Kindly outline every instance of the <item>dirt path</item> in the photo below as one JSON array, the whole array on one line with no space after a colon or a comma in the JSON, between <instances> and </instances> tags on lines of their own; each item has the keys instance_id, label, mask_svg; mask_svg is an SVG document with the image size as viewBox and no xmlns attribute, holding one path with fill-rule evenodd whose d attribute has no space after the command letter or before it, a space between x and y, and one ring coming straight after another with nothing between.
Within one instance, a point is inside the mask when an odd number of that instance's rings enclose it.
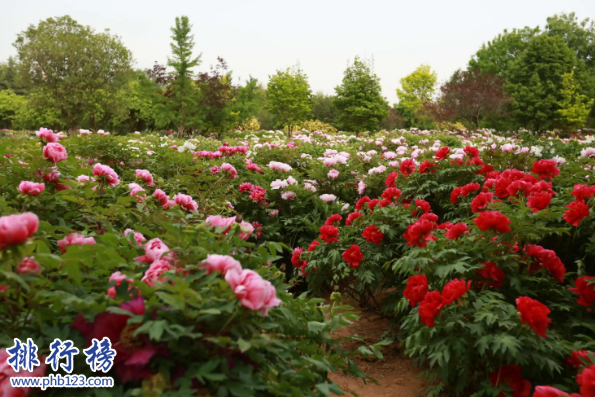
<instances>
[{"instance_id":1,"label":"dirt path","mask_svg":"<svg viewBox=\"0 0 595 397\"><path fill-rule=\"evenodd\" d=\"M394 344L383 348L384 360L359 358L356 362L362 371L378 381L378 385L369 382L365 384L361 379L334 373L329 377L338 384L344 391L346 396L356 393L360 397L423 397L426 384L419 376L421 370L413 366L412 360L404 357L402 351ZM349 328L338 331L335 336L358 335L371 344L377 342L382 339L382 335L388 328L388 320L376 314L361 312L359 321ZM357 348L357 343L353 346Z\"/></svg>"}]
</instances>

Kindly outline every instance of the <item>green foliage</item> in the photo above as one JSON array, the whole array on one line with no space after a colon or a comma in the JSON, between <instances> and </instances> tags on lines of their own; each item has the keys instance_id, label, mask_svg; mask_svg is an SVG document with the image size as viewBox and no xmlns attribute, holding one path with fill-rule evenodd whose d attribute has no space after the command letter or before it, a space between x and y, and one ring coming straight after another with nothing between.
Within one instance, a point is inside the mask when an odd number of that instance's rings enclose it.
<instances>
[{"instance_id":1,"label":"green foliage","mask_svg":"<svg viewBox=\"0 0 595 397\"><path fill-rule=\"evenodd\" d=\"M385 119L388 114L388 103L382 95L381 91L380 80L373 71L371 65L368 64L356 57L351 65L345 70L342 85L335 88L336 96L333 101L333 105L337 108L338 112L337 117L337 124L341 130L358 132L367 131L377 131L381 122Z\"/></svg>"},{"instance_id":2,"label":"green foliage","mask_svg":"<svg viewBox=\"0 0 595 397\"><path fill-rule=\"evenodd\" d=\"M318 120L322 122L327 124L334 125L336 121L337 117L338 109L333 105L334 96L330 95L326 95L321 92L319 92L312 96L313 104L312 111L314 120Z\"/></svg>"},{"instance_id":3,"label":"green foliage","mask_svg":"<svg viewBox=\"0 0 595 397\"><path fill-rule=\"evenodd\" d=\"M20 96L10 89L0 90L0 128L10 128L13 126L15 118L26 109L27 104L27 100L24 96Z\"/></svg>"},{"instance_id":4,"label":"green foliage","mask_svg":"<svg viewBox=\"0 0 595 397\"><path fill-rule=\"evenodd\" d=\"M311 115L312 107L311 90L308 82L307 77L299 67L295 67L284 71L278 71L275 75L269 76L269 82L267 88L267 109L276 119L278 127L287 127L290 136L297 125L306 120Z\"/></svg>"},{"instance_id":5,"label":"green foliage","mask_svg":"<svg viewBox=\"0 0 595 397\"><path fill-rule=\"evenodd\" d=\"M399 99L399 103L397 109L406 119L409 126L425 126L428 122L427 118L422 113L423 103L431 100L434 94L437 77L436 73L432 71L429 65L420 65L414 72L400 80L402 88L397 90L397 95Z\"/></svg>"},{"instance_id":6,"label":"green foliage","mask_svg":"<svg viewBox=\"0 0 595 397\"><path fill-rule=\"evenodd\" d=\"M561 101L557 103L559 107L556 111L558 116L557 121L562 126L569 130L573 130L584 126L587 118L595 101L595 99L588 100L586 95L584 95L578 92L579 87L575 82L573 77L574 71L563 75L562 87L560 91Z\"/></svg>"},{"instance_id":7,"label":"green foliage","mask_svg":"<svg viewBox=\"0 0 595 397\"><path fill-rule=\"evenodd\" d=\"M46 125L72 129L83 127L97 128L101 125L106 124L111 117L125 109L118 94L119 89L125 86L130 76L132 57L130 52L124 47L119 38L106 32L96 33L90 27L81 25L68 16L56 18L50 18L20 33L14 45L18 51L17 75L18 81L30 93L29 106L35 112L46 114L52 123Z\"/></svg>"}]
</instances>

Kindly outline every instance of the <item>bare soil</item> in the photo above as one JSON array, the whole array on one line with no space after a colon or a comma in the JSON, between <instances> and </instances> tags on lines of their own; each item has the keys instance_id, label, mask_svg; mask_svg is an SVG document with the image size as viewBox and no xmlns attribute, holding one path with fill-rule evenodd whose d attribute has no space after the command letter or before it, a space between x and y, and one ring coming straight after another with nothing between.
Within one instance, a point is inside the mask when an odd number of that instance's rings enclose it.
<instances>
[{"instance_id":1,"label":"bare soil","mask_svg":"<svg viewBox=\"0 0 595 397\"><path fill-rule=\"evenodd\" d=\"M426 382L420 376L421 370L413 365L412 360L404 356L401 349L395 344L388 346L384 346L382 351L384 359L380 360L375 358L358 357L355 361L360 369L369 376L377 380L378 384L370 382L365 383L362 379L340 374L331 374L330 378L342 388L346 396L355 394L360 397L425 397ZM339 337L357 335L366 341L366 344L372 344L381 340L383 333L388 330L388 320L378 314L367 312L359 312L360 319L350 327L336 332L334 336ZM355 349L364 343L351 340L349 347Z\"/></svg>"}]
</instances>

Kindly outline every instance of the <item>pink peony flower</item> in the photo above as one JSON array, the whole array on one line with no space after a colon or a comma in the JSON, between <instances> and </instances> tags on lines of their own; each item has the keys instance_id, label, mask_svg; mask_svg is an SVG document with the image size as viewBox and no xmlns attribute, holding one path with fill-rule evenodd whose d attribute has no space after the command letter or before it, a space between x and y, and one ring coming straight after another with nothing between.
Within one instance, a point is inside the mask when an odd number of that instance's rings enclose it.
<instances>
[{"instance_id":1,"label":"pink peony flower","mask_svg":"<svg viewBox=\"0 0 595 397\"><path fill-rule=\"evenodd\" d=\"M237 175L237 170L232 165L227 163L223 163L221 166L221 170L222 169L229 172L231 174L232 178L235 178Z\"/></svg>"},{"instance_id":2,"label":"pink peony flower","mask_svg":"<svg viewBox=\"0 0 595 397\"><path fill-rule=\"evenodd\" d=\"M128 283L133 283L133 279L127 279L127 275L123 274L119 271L117 271L112 274L109 278L109 282L113 281L117 281L116 282L115 286L108 288L106 296L113 298L116 298L116 287L120 286L123 280L127 280ZM130 286L129 289L131 288Z\"/></svg>"},{"instance_id":3,"label":"pink peony flower","mask_svg":"<svg viewBox=\"0 0 595 397\"><path fill-rule=\"evenodd\" d=\"M57 241L57 244L63 254L67 251L67 247L69 247L73 245L77 245L81 246L86 245L93 245L97 243L93 237L86 237L77 233L72 233L63 239Z\"/></svg>"},{"instance_id":4,"label":"pink peony flower","mask_svg":"<svg viewBox=\"0 0 595 397\"><path fill-rule=\"evenodd\" d=\"M45 184L41 183L37 183L26 181L21 181L18 188L19 192L23 194L27 194L32 196L36 196L43 192L45 188Z\"/></svg>"},{"instance_id":5,"label":"pink peony flower","mask_svg":"<svg viewBox=\"0 0 595 397\"><path fill-rule=\"evenodd\" d=\"M17 377L43 377L46 373L45 357L39 356L40 365L35 367L31 373L22 369L18 372L15 372L8 364L9 354L5 347L0 350L0 396L5 397L27 397L32 389L30 388L13 388L10 382L10 378Z\"/></svg>"},{"instance_id":6,"label":"pink peony flower","mask_svg":"<svg viewBox=\"0 0 595 397\"><path fill-rule=\"evenodd\" d=\"M90 180L89 176L83 175L81 175L77 177L77 181L81 183L88 183Z\"/></svg>"},{"instance_id":7,"label":"pink peony flower","mask_svg":"<svg viewBox=\"0 0 595 397\"><path fill-rule=\"evenodd\" d=\"M34 213L24 213L22 214L12 215L0 217L0 250L9 245L14 245L23 243L38 230L39 224L39 218Z\"/></svg>"},{"instance_id":8,"label":"pink peony flower","mask_svg":"<svg viewBox=\"0 0 595 397\"><path fill-rule=\"evenodd\" d=\"M275 217L279 214L279 210L275 209L272 210L268 213L269 217Z\"/></svg>"},{"instance_id":9,"label":"pink peony flower","mask_svg":"<svg viewBox=\"0 0 595 397\"><path fill-rule=\"evenodd\" d=\"M235 223L236 218L235 216L226 218L225 218L218 215L214 216L210 216L206 218L205 224L212 227L217 228L224 228L223 234L227 234L233 223Z\"/></svg>"},{"instance_id":10,"label":"pink peony flower","mask_svg":"<svg viewBox=\"0 0 595 397\"><path fill-rule=\"evenodd\" d=\"M148 186L154 186L154 183L152 174L147 170L144 170L138 169L134 172L136 172L136 178L140 178L148 184Z\"/></svg>"},{"instance_id":11,"label":"pink peony flower","mask_svg":"<svg viewBox=\"0 0 595 397\"><path fill-rule=\"evenodd\" d=\"M328 203L332 202L336 200L336 196L332 194L324 194L320 196L320 199L325 202Z\"/></svg>"},{"instance_id":12,"label":"pink peony flower","mask_svg":"<svg viewBox=\"0 0 595 397\"><path fill-rule=\"evenodd\" d=\"M254 228L252 224L244 221L243 220L240 224L240 229L241 231L239 237L240 239L247 240L254 231Z\"/></svg>"},{"instance_id":13,"label":"pink peony flower","mask_svg":"<svg viewBox=\"0 0 595 397\"><path fill-rule=\"evenodd\" d=\"M166 259L170 259L171 255L162 256L171 250L158 238L155 238L150 240L146 243L144 247L145 251L145 255L138 257L134 258L135 261L143 262L148 263L152 263L159 259L163 256Z\"/></svg>"},{"instance_id":14,"label":"pink peony flower","mask_svg":"<svg viewBox=\"0 0 595 397\"><path fill-rule=\"evenodd\" d=\"M163 273L170 270L174 268L170 263L161 259L153 261L145 273L141 281L152 287L155 286L155 281L163 282L167 281L167 277L162 277Z\"/></svg>"},{"instance_id":15,"label":"pink peony flower","mask_svg":"<svg viewBox=\"0 0 595 397\"><path fill-rule=\"evenodd\" d=\"M337 170L333 169L329 171L327 175L329 178L334 179L338 178L340 173Z\"/></svg>"},{"instance_id":16,"label":"pink peony flower","mask_svg":"<svg viewBox=\"0 0 595 397\"><path fill-rule=\"evenodd\" d=\"M186 209L190 211L197 211L198 209L198 204L194 201L190 195L186 195L181 193L178 193L175 197L174 195L174 200L175 204L179 205Z\"/></svg>"},{"instance_id":17,"label":"pink peony flower","mask_svg":"<svg viewBox=\"0 0 595 397\"><path fill-rule=\"evenodd\" d=\"M22 264L19 264L17 268L17 272L20 274L29 273L36 275L40 273L41 272L41 268L38 262L34 260L34 257L30 256L32 257L24 257L21 263Z\"/></svg>"},{"instance_id":18,"label":"pink peony flower","mask_svg":"<svg viewBox=\"0 0 595 397\"><path fill-rule=\"evenodd\" d=\"M291 200L295 198L296 197L296 193L292 191L288 191L283 193L282 192L281 198L285 200Z\"/></svg>"},{"instance_id":19,"label":"pink peony flower","mask_svg":"<svg viewBox=\"0 0 595 397\"><path fill-rule=\"evenodd\" d=\"M169 198L167 194L162 190L160 189L156 189L153 194L154 197L157 198L160 204L160 205L164 206L168 204Z\"/></svg>"},{"instance_id":20,"label":"pink peony flower","mask_svg":"<svg viewBox=\"0 0 595 397\"><path fill-rule=\"evenodd\" d=\"M134 231L135 230L130 229L126 229L124 232L124 236L126 236L130 233L133 233L134 235L134 239L139 245L143 245L141 243L145 241L146 241L146 239L142 233Z\"/></svg>"},{"instance_id":21,"label":"pink peony flower","mask_svg":"<svg viewBox=\"0 0 595 397\"><path fill-rule=\"evenodd\" d=\"M43 149L43 154L44 158L48 159L55 164L62 161L66 160L68 156L65 148L61 144L57 143L48 143Z\"/></svg>"},{"instance_id":22,"label":"pink peony flower","mask_svg":"<svg viewBox=\"0 0 595 397\"><path fill-rule=\"evenodd\" d=\"M107 182L108 186L115 186L119 184L119 178L117 174L111 167L98 163L93 166L93 175L97 177L95 181L100 181L103 176Z\"/></svg>"},{"instance_id":23,"label":"pink peony flower","mask_svg":"<svg viewBox=\"0 0 595 397\"><path fill-rule=\"evenodd\" d=\"M226 275L228 271L233 270L242 271L241 263L230 256L226 255L209 254L202 264L201 268L207 268L207 275L211 272L220 272L224 275Z\"/></svg>"},{"instance_id":24,"label":"pink peony flower","mask_svg":"<svg viewBox=\"0 0 595 397\"><path fill-rule=\"evenodd\" d=\"M54 131L42 127L40 130L36 132L36 136L42 139L43 139L49 143L54 143L59 141L59 137L52 132Z\"/></svg>"},{"instance_id":25,"label":"pink peony flower","mask_svg":"<svg viewBox=\"0 0 595 397\"><path fill-rule=\"evenodd\" d=\"M252 310L261 310L261 315L265 316L270 308L278 306L281 302L276 296L276 291L274 287L271 283L263 279L259 274L252 270L245 269L241 271L234 270L227 272L225 278L242 305Z\"/></svg>"}]
</instances>

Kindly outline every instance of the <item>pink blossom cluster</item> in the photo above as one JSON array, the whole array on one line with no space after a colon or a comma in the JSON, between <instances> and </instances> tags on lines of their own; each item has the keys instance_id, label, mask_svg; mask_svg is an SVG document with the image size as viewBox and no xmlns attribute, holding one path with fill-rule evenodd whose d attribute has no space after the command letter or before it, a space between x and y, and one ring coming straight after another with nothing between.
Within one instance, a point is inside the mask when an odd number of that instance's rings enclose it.
<instances>
[{"instance_id":1,"label":"pink blossom cluster","mask_svg":"<svg viewBox=\"0 0 595 397\"><path fill-rule=\"evenodd\" d=\"M98 163L93 166L93 174L96 178L94 179L98 182L101 182L105 180L109 186L115 186L120 183L118 175L111 167Z\"/></svg>"}]
</instances>

